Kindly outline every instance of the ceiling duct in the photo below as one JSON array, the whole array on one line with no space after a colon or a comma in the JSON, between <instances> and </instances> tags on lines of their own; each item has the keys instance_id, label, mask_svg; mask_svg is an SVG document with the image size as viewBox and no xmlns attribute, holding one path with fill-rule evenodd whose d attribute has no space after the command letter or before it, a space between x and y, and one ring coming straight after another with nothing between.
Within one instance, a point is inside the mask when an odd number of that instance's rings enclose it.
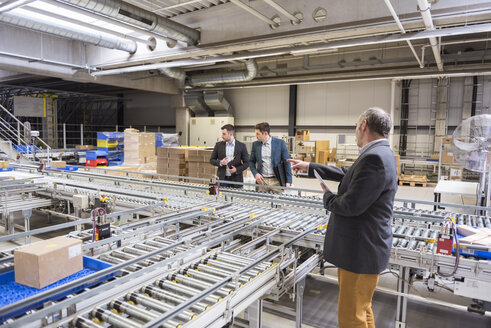
<instances>
[{"instance_id":1,"label":"ceiling duct","mask_svg":"<svg viewBox=\"0 0 491 328\"><path fill-rule=\"evenodd\" d=\"M219 84L226 83L245 82L253 80L256 77L258 69L256 62L254 59L244 61L247 70L242 71L224 72L210 73L195 75L189 77L189 81L190 85L195 86L203 86Z\"/></svg>"},{"instance_id":2,"label":"ceiling duct","mask_svg":"<svg viewBox=\"0 0 491 328\"><path fill-rule=\"evenodd\" d=\"M184 95L185 106L189 108L196 116L210 116L211 112L208 108L205 102L204 103L203 95L200 91L196 93L189 93Z\"/></svg>"},{"instance_id":3,"label":"ceiling duct","mask_svg":"<svg viewBox=\"0 0 491 328\"><path fill-rule=\"evenodd\" d=\"M160 67L159 72L166 76L176 80L177 87L182 89L184 87L186 76L186 74L183 69L177 68L161 68Z\"/></svg>"},{"instance_id":4,"label":"ceiling duct","mask_svg":"<svg viewBox=\"0 0 491 328\"><path fill-rule=\"evenodd\" d=\"M100 14L107 16L116 20L124 22L163 36L176 40L182 41L188 44L193 45L197 44L200 38L200 32L196 30L163 17L149 11L119 0L59 0L62 2Z\"/></svg>"},{"instance_id":5,"label":"ceiling duct","mask_svg":"<svg viewBox=\"0 0 491 328\"><path fill-rule=\"evenodd\" d=\"M135 53L137 49L137 45L134 41L100 33L99 32L81 31L75 27L71 27L59 24L54 20L40 17L34 18L31 16L20 13L7 12L0 14L0 22L12 25L18 27L24 28L64 38L75 40L102 47L121 50L131 53Z\"/></svg>"},{"instance_id":6,"label":"ceiling duct","mask_svg":"<svg viewBox=\"0 0 491 328\"><path fill-rule=\"evenodd\" d=\"M204 100L206 104L215 114L215 116L232 115L232 108L229 102L225 99L223 95L223 91L204 91Z\"/></svg>"}]
</instances>

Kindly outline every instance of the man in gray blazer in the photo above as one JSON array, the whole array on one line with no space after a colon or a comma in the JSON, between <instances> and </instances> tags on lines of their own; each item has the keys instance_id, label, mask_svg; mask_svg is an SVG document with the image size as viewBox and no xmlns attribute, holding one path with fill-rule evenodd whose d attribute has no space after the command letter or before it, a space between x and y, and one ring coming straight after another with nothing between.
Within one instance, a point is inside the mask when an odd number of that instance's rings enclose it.
<instances>
[{"instance_id":1,"label":"man in gray blazer","mask_svg":"<svg viewBox=\"0 0 491 328\"><path fill-rule=\"evenodd\" d=\"M386 269L389 261L392 242L392 234L390 220L392 219L394 198L397 190L397 178L396 160L387 140L393 121L388 113L379 108L370 108L360 115L356 127L357 145L361 148L359 157L350 168L341 168L293 160L292 170L308 170L309 176L314 176L315 169L322 178L340 182L337 195L321 185L324 191L324 207L331 212L324 243L324 259L338 267L338 279L340 288L338 303L338 319L340 327L375 327L371 305L373 293L378 281L379 273Z\"/></svg>"}]
</instances>

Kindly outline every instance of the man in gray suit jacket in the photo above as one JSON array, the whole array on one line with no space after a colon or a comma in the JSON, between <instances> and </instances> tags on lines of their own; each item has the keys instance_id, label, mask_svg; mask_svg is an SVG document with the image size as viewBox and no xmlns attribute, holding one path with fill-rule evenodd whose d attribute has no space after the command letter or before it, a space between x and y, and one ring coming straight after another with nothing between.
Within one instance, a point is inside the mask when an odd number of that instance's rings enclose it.
<instances>
[{"instance_id":1,"label":"man in gray suit jacket","mask_svg":"<svg viewBox=\"0 0 491 328\"><path fill-rule=\"evenodd\" d=\"M324 207L331 212L324 244L324 259L338 267L338 279L340 288L338 303L338 319L340 327L375 327L371 305L373 293L378 281L379 273L386 269L389 261L392 242L392 234L390 220L392 219L394 198L397 190L397 178L396 160L387 140L392 124L392 118L380 108L370 108L359 117L356 127L357 145L361 148L359 157L352 166L347 169L291 160L293 170L308 170L310 177L315 169L323 178L340 182L337 195L321 185L324 191Z\"/></svg>"}]
</instances>

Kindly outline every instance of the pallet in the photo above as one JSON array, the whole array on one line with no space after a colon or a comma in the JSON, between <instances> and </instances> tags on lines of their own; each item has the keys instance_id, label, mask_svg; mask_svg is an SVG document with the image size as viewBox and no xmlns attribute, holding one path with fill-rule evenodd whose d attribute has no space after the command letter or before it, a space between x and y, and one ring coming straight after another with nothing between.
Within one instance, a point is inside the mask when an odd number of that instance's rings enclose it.
<instances>
[{"instance_id":1,"label":"pallet","mask_svg":"<svg viewBox=\"0 0 491 328\"><path fill-rule=\"evenodd\" d=\"M426 187L427 183L427 179L426 175L422 176L410 175L405 175L401 174L402 175L399 175L399 186L408 185L412 187L419 186Z\"/></svg>"},{"instance_id":2,"label":"pallet","mask_svg":"<svg viewBox=\"0 0 491 328\"><path fill-rule=\"evenodd\" d=\"M419 186L426 187L427 185L427 183L425 182L417 182L403 181L399 181L399 186L408 185L412 187Z\"/></svg>"}]
</instances>

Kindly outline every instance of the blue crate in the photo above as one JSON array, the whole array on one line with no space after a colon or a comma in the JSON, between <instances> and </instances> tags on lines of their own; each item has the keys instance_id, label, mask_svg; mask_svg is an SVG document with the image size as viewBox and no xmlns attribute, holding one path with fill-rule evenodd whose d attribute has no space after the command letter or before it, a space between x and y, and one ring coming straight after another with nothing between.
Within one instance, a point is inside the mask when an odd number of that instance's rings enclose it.
<instances>
[{"instance_id":1,"label":"blue crate","mask_svg":"<svg viewBox=\"0 0 491 328\"><path fill-rule=\"evenodd\" d=\"M97 132L97 139L102 140L116 140L120 141L124 140L124 132Z\"/></svg>"},{"instance_id":2,"label":"blue crate","mask_svg":"<svg viewBox=\"0 0 491 328\"><path fill-rule=\"evenodd\" d=\"M110 148L106 147L97 147L97 151L102 151L107 152L114 151L118 151L118 147L114 147Z\"/></svg>"},{"instance_id":3,"label":"blue crate","mask_svg":"<svg viewBox=\"0 0 491 328\"><path fill-rule=\"evenodd\" d=\"M66 165L66 167L64 168L56 168L57 170L70 171L77 171L78 169L78 167L76 166Z\"/></svg>"},{"instance_id":4,"label":"blue crate","mask_svg":"<svg viewBox=\"0 0 491 328\"><path fill-rule=\"evenodd\" d=\"M109 161L108 164L108 166L120 166L122 165L124 161Z\"/></svg>"},{"instance_id":5,"label":"blue crate","mask_svg":"<svg viewBox=\"0 0 491 328\"><path fill-rule=\"evenodd\" d=\"M107 151L102 151L96 150L98 151L87 151L86 154L86 159L94 160L98 158L99 157L106 157L108 153Z\"/></svg>"},{"instance_id":6,"label":"blue crate","mask_svg":"<svg viewBox=\"0 0 491 328\"><path fill-rule=\"evenodd\" d=\"M12 148L19 152L28 152L38 151L38 147L31 145L13 145Z\"/></svg>"},{"instance_id":7,"label":"blue crate","mask_svg":"<svg viewBox=\"0 0 491 328\"><path fill-rule=\"evenodd\" d=\"M83 256L83 263L84 269L78 272L41 289L38 289L15 283L15 273L13 269L4 273L0 274L0 308L12 303L20 301L32 296L65 284L72 281L76 280L112 266L112 264L96 259ZM100 278L96 281L89 284L87 283L64 292L45 299L41 301L0 317L0 323L5 321L13 317L19 316L30 310L42 307L45 302L58 300L71 294L75 293L104 281L116 275L116 273L111 273Z\"/></svg>"},{"instance_id":8,"label":"blue crate","mask_svg":"<svg viewBox=\"0 0 491 328\"><path fill-rule=\"evenodd\" d=\"M13 171L13 168L11 167L7 168L0 168L0 172L6 172Z\"/></svg>"}]
</instances>

